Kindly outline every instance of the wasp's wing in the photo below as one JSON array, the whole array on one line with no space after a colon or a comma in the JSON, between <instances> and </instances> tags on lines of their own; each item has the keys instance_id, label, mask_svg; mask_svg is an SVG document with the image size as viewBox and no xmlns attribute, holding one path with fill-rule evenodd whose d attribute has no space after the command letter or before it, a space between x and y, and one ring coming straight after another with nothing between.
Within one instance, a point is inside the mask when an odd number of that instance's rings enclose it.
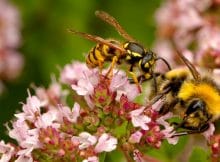
<instances>
[{"instance_id":1,"label":"wasp's wing","mask_svg":"<svg viewBox=\"0 0 220 162\"><path fill-rule=\"evenodd\" d=\"M77 31L72 29L68 29L68 33L69 32L73 34L78 35L89 40L102 44L105 44L122 52L125 52L125 50L121 47L108 41L109 40L106 40L98 36L89 34L82 32Z\"/></svg>"},{"instance_id":2,"label":"wasp's wing","mask_svg":"<svg viewBox=\"0 0 220 162\"><path fill-rule=\"evenodd\" d=\"M201 78L200 74L196 69L194 65L185 57L184 57L180 51L178 49L177 52L178 55L189 69L192 74L194 79L196 80L200 80Z\"/></svg>"},{"instance_id":3,"label":"wasp's wing","mask_svg":"<svg viewBox=\"0 0 220 162\"><path fill-rule=\"evenodd\" d=\"M136 42L136 40L127 33L119 23L116 19L107 13L103 11L97 11L96 10L95 15L112 26L117 30L119 34L127 40L130 41L132 41Z\"/></svg>"}]
</instances>

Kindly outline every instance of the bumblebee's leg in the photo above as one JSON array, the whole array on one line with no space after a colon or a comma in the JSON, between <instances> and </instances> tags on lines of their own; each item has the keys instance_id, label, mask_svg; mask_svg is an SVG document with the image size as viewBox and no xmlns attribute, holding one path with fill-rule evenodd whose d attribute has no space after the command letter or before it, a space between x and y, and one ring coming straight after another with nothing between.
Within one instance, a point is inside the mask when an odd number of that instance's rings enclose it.
<instances>
[{"instance_id":1,"label":"bumblebee's leg","mask_svg":"<svg viewBox=\"0 0 220 162\"><path fill-rule=\"evenodd\" d=\"M181 131L176 133L171 137L181 136L185 135L194 134L205 132L207 129L208 131L209 125L208 123L204 125L199 129L197 130ZM176 131L177 128L181 128L181 125L184 123L180 123L175 129Z\"/></svg>"},{"instance_id":2,"label":"bumblebee's leg","mask_svg":"<svg viewBox=\"0 0 220 162\"><path fill-rule=\"evenodd\" d=\"M157 84L156 75L155 73L152 73L153 78L153 82L155 94L157 94L158 90Z\"/></svg>"},{"instance_id":3,"label":"bumblebee's leg","mask_svg":"<svg viewBox=\"0 0 220 162\"><path fill-rule=\"evenodd\" d=\"M173 110L176 105L179 101L178 99L173 99L171 102L167 102L163 104L159 112L159 114L163 115Z\"/></svg>"},{"instance_id":4,"label":"bumblebee's leg","mask_svg":"<svg viewBox=\"0 0 220 162\"><path fill-rule=\"evenodd\" d=\"M114 56L111 63L110 67L107 73L106 72L106 76L109 78L112 78L113 74L113 69L118 60L117 56Z\"/></svg>"}]
</instances>

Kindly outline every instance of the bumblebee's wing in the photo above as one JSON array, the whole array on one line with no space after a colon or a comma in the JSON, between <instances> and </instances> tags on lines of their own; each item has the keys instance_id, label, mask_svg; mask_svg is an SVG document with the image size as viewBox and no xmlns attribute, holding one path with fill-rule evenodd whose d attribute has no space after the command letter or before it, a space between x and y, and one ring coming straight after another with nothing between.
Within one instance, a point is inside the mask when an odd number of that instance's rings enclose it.
<instances>
[{"instance_id":1,"label":"bumblebee's wing","mask_svg":"<svg viewBox=\"0 0 220 162\"><path fill-rule=\"evenodd\" d=\"M117 30L119 34L127 40L130 41L136 42L136 40L127 33L119 23L116 19L107 13L103 11L97 11L96 10L95 15L112 26L116 29L116 32Z\"/></svg>"},{"instance_id":2,"label":"bumblebee's wing","mask_svg":"<svg viewBox=\"0 0 220 162\"><path fill-rule=\"evenodd\" d=\"M125 50L121 47L106 40L100 37L93 35L82 32L77 31L72 29L68 29L68 33L69 32L73 34L78 35L89 40L102 44L105 44L122 52L125 52Z\"/></svg>"},{"instance_id":3,"label":"bumblebee's wing","mask_svg":"<svg viewBox=\"0 0 220 162\"><path fill-rule=\"evenodd\" d=\"M194 65L185 57L184 57L180 51L178 49L177 52L178 55L189 69L192 74L194 79L196 80L200 80L201 78L200 74L196 69Z\"/></svg>"}]
</instances>

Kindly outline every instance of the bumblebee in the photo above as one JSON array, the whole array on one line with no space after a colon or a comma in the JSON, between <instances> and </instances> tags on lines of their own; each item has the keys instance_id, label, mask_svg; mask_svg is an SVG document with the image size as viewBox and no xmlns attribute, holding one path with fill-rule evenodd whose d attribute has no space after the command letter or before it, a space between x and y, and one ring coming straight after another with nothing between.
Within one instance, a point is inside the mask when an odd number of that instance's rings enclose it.
<instances>
[{"instance_id":1,"label":"bumblebee","mask_svg":"<svg viewBox=\"0 0 220 162\"><path fill-rule=\"evenodd\" d=\"M139 85L140 82L151 79L154 75L153 70L155 66L155 62L158 60L162 60L167 66L170 71L171 68L167 61L161 57L157 57L156 54L151 51L147 50L126 32L114 17L103 11L95 11L95 15L115 28L118 33L127 41L123 43L121 43L115 40L108 39L106 40L98 36L93 35L73 30L74 29L69 29L69 32L74 33L72 34L78 35L92 41L97 42L96 46L91 49L86 58L86 63L89 68L93 68L98 67L102 70L104 62L111 62L111 65L107 74L107 76L112 74L112 71L115 64L119 64L123 61L127 62L130 65L129 72L132 76L131 82L133 82ZM136 65L142 74L137 77L133 70Z\"/></svg>"},{"instance_id":2,"label":"bumblebee","mask_svg":"<svg viewBox=\"0 0 220 162\"><path fill-rule=\"evenodd\" d=\"M160 99L164 99L163 104L160 110L160 114L165 114L170 111L175 112L179 115L182 120L180 123L176 123L175 131L180 128L185 130L177 132L174 136L179 136L189 134L198 133L206 131L209 127L209 123L217 120L220 116L220 90L217 84L209 77L202 77L190 61L185 58L180 52L177 52L180 57L187 67L189 69L174 69L158 77L160 78L158 82L159 90L158 94L155 97L153 103Z\"/></svg>"}]
</instances>

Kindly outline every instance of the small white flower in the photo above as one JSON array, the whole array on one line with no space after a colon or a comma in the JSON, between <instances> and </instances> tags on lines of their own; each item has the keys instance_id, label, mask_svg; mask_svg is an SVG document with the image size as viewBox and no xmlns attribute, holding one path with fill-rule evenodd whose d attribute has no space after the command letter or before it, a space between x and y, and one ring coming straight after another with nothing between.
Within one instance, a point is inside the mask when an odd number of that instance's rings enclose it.
<instances>
[{"instance_id":1,"label":"small white flower","mask_svg":"<svg viewBox=\"0 0 220 162\"><path fill-rule=\"evenodd\" d=\"M119 101L122 95L123 94L127 96L129 101L131 101L136 97L138 96L139 92L139 91L136 85L134 84L130 84L128 80L127 75L122 71L114 71L114 73L113 77L111 81L110 88L111 91L116 91L117 93L116 100Z\"/></svg>"},{"instance_id":2,"label":"small white flower","mask_svg":"<svg viewBox=\"0 0 220 162\"><path fill-rule=\"evenodd\" d=\"M215 128L215 127L213 123L209 123L209 127L208 130L207 130L201 134L203 134L203 136L208 140L206 141L210 141L210 137L214 134Z\"/></svg>"},{"instance_id":3,"label":"small white flower","mask_svg":"<svg viewBox=\"0 0 220 162\"><path fill-rule=\"evenodd\" d=\"M150 128L147 126L147 122L148 124L151 120L152 119L147 116L142 114L145 108L146 107L142 107L142 108L137 109L130 112L131 120L132 118L132 123L134 127L140 127L144 130L148 130Z\"/></svg>"},{"instance_id":4,"label":"small white flower","mask_svg":"<svg viewBox=\"0 0 220 162\"><path fill-rule=\"evenodd\" d=\"M83 132L78 135L80 136L76 136L72 137L72 140L76 140L79 141L80 144L79 147L80 150L84 149L90 146L95 144L97 141L96 137L91 135L92 134L90 134L86 132Z\"/></svg>"},{"instance_id":5,"label":"small white flower","mask_svg":"<svg viewBox=\"0 0 220 162\"><path fill-rule=\"evenodd\" d=\"M141 139L141 137L144 135L139 131L137 131L132 134L131 135L129 139L129 142L132 143L139 143Z\"/></svg>"},{"instance_id":6,"label":"small white flower","mask_svg":"<svg viewBox=\"0 0 220 162\"><path fill-rule=\"evenodd\" d=\"M71 109L69 107L65 106L63 106L59 107L59 111L61 115L62 113L61 118L66 117L68 121L73 122L71 123L75 123L76 122L78 117L79 117L80 113L80 105L77 103L75 103L72 109L72 112Z\"/></svg>"},{"instance_id":7,"label":"small white flower","mask_svg":"<svg viewBox=\"0 0 220 162\"><path fill-rule=\"evenodd\" d=\"M86 158L88 159L83 160L83 162L99 162L99 161L98 157L94 156L90 157Z\"/></svg>"},{"instance_id":8,"label":"small white flower","mask_svg":"<svg viewBox=\"0 0 220 162\"><path fill-rule=\"evenodd\" d=\"M9 144L5 144L5 142L4 141L0 141L0 153L1 155L0 162L8 162L15 153L15 148L13 147Z\"/></svg>"},{"instance_id":9,"label":"small white flower","mask_svg":"<svg viewBox=\"0 0 220 162\"><path fill-rule=\"evenodd\" d=\"M36 114L40 114L40 108L45 105L45 103L40 101L38 97L34 96L31 96L29 93L29 97L27 99L26 104L23 104L22 108L23 112L21 113L15 114L15 115L17 118L25 120L26 118L29 121L35 122L34 121L36 118Z\"/></svg>"},{"instance_id":10,"label":"small white flower","mask_svg":"<svg viewBox=\"0 0 220 162\"><path fill-rule=\"evenodd\" d=\"M16 162L33 162L33 158L30 156L26 156L22 155L18 157L15 161Z\"/></svg>"},{"instance_id":11,"label":"small white flower","mask_svg":"<svg viewBox=\"0 0 220 162\"><path fill-rule=\"evenodd\" d=\"M34 123L37 128L48 128L46 127L51 126L55 128L59 128L60 126L60 124L56 122L58 117L58 113L59 113L56 109L52 109L42 115L40 115L37 119L35 123Z\"/></svg>"},{"instance_id":12,"label":"small white flower","mask_svg":"<svg viewBox=\"0 0 220 162\"><path fill-rule=\"evenodd\" d=\"M173 117L173 113L170 112L165 115L161 117L156 120L158 124L162 125L163 127L164 125L164 130L160 131L163 133L169 144L173 144L173 145L177 144L179 137L172 137L176 132L175 133L174 128L173 126L169 126L171 125L166 121L165 120L170 118Z\"/></svg>"},{"instance_id":13,"label":"small white flower","mask_svg":"<svg viewBox=\"0 0 220 162\"><path fill-rule=\"evenodd\" d=\"M100 138L99 137L98 142L95 147L95 152L100 153L104 151L106 152L110 152L115 149L116 149L117 145L117 139L105 133L103 134L102 134Z\"/></svg>"}]
</instances>

